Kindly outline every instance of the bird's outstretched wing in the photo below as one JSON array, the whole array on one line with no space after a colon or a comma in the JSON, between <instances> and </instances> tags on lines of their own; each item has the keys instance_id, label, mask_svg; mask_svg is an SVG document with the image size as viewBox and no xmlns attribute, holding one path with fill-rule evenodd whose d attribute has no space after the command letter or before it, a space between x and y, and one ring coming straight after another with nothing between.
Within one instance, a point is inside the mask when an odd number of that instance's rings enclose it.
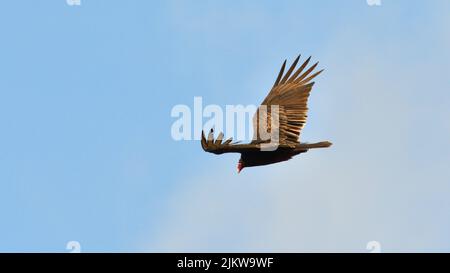
<instances>
[{"instance_id":1,"label":"bird's outstretched wing","mask_svg":"<svg viewBox=\"0 0 450 273\"><path fill-rule=\"evenodd\" d=\"M207 139L203 131L202 132L201 145L204 151L216 154L232 153L258 152L263 150L270 151L275 150L279 148L284 149L295 149L296 151L303 152L309 149L318 148L323 148L330 147L333 143L326 141L309 144L304 143L302 144L297 143L296 145L284 143L276 144L271 144L262 146L264 143L259 143L239 144L239 142L232 142L232 137L225 141L223 141L223 135L221 131L218 136L214 141L214 131L212 128L209 133Z\"/></svg>"},{"instance_id":2,"label":"bird's outstretched wing","mask_svg":"<svg viewBox=\"0 0 450 273\"><path fill-rule=\"evenodd\" d=\"M321 73L323 70L311 74L318 64L317 62L305 71L304 71L310 62L311 56L294 72L296 66L300 58L299 55L285 74L286 60L283 64L273 87L258 109L253 118L253 126L254 132L253 143L269 142L268 136L261 137L259 132L272 132L276 125L272 125L271 118L278 118L278 135L279 133L278 143L293 146L298 144L300 132L306 122L308 109L307 104L308 98L314 84L311 80ZM278 106L278 116L271 111L272 106ZM267 114L261 114L261 111L265 111Z\"/></svg>"},{"instance_id":3,"label":"bird's outstretched wing","mask_svg":"<svg viewBox=\"0 0 450 273\"><path fill-rule=\"evenodd\" d=\"M204 151L216 154L231 153L238 153L254 151L260 151L260 145L256 144L239 144L239 142L233 142L232 138L226 139L228 140L223 141L224 134L221 131L214 141L214 131L212 128L209 133L207 139L203 131L202 132L201 144Z\"/></svg>"}]
</instances>

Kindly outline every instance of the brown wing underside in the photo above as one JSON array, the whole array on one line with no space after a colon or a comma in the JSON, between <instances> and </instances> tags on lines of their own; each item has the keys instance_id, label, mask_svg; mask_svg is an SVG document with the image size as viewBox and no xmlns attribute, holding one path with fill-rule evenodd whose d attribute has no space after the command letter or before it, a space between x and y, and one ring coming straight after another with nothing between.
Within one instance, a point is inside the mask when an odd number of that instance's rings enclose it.
<instances>
[{"instance_id":1,"label":"brown wing underside","mask_svg":"<svg viewBox=\"0 0 450 273\"><path fill-rule=\"evenodd\" d=\"M258 132L272 132L276 124L270 121L273 118L278 119L279 143L281 144L294 145L298 143L300 132L306 122L308 109L307 102L314 83L310 81L324 70L311 74L318 64L318 62L305 71L304 70L312 57L310 57L294 72L296 66L301 56L298 56L285 74L284 73L286 61L283 64L273 87L258 109L257 113L253 116L254 142L268 142L267 135L261 136ZM278 108L278 116L276 112L276 105Z\"/></svg>"}]
</instances>

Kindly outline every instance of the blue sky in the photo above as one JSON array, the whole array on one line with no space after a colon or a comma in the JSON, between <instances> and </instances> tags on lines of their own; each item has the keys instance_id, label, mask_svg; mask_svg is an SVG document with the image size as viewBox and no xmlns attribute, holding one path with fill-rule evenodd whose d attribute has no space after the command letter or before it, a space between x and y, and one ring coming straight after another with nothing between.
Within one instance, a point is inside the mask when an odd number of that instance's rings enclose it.
<instances>
[{"instance_id":1,"label":"blue sky","mask_svg":"<svg viewBox=\"0 0 450 273\"><path fill-rule=\"evenodd\" d=\"M364 0L334 1L131 1L81 0L81 6L68 6L64 0L42 1L21 0L3 2L0 14L0 72L2 76L0 82L0 251L49 251L64 252L67 241L79 240L83 251L345 251L364 252L367 241L378 240L384 251L449 251L450 172L448 168L450 157L449 88L450 53L449 2L444 0L422 1L383 1L380 7L369 7ZM170 136L172 106L179 104L192 105L194 96L202 96L204 104L258 104L267 93L283 60L292 59L300 53L313 56L326 71L318 79L310 101L310 117L302 135L305 141L331 140L334 144L332 149L310 152L283 164L245 170L236 175L237 155L217 157L203 152L196 141L175 142Z\"/></svg>"}]
</instances>

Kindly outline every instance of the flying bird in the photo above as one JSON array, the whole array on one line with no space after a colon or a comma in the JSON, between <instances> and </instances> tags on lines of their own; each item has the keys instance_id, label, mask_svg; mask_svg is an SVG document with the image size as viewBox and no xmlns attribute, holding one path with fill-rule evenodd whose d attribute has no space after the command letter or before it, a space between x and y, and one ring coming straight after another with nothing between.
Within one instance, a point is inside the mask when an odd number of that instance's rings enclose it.
<instances>
[{"instance_id":1,"label":"flying bird","mask_svg":"<svg viewBox=\"0 0 450 273\"><path fill-rule=\"evenodd\" d=\"M269 93L258 108L253 118L253 126L254 134L253 139L250 143L246 144L233 143L231 138L223 142L223 132L219 133L218 137L214 141L214 131L211 129L206 139L203 130L202 135L201 144L204 151L216 154L231 153L241 153L237 168L238 173L244 168L271 164L286 161L299 154L307 152L310 149L331 147L332 143L328 141L324 141L316 143L301 143L299 137L301 132L306 122L308 109L307 104L310 93L314 84L311 80L321 73L323 70L311 74L319 63L316 63L306 70L305 69L311 60L310 56L296 71L295 69L300 57L299 55L294 61L285 74L286 60L284 62L274 84ZM266 136L270 133L270 137Z\"/></svg>"}]
</instances>

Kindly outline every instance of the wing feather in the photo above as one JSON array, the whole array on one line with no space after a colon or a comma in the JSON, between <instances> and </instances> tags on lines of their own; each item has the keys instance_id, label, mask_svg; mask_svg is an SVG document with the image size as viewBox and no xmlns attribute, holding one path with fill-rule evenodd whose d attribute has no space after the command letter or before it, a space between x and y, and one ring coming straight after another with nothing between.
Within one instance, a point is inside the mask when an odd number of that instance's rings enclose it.
<instances>
[{"instance_id":1,"label":"wing feather","mask_svg":"<svg viewBox=\"0 0 450 273\"><path fill-rule=\"evenodd\" d=\"M289 69L286 73L285 75L279 84L283 84L286 83L286 82L289 78L291 74L295 68L300 58L300 54L294 61Z\"/></svg>"},{"instance_id":2,"label":"wing feather","mask_svg":"<svg viewBox=\"0 0 450 273\"><path fill-rule=\"evenodd\" d=\"M276 80L273 87L277 86L279 83L282 76L283 75L287 60L285 60L280 70Z\"/></svg>"}]
</instances>

